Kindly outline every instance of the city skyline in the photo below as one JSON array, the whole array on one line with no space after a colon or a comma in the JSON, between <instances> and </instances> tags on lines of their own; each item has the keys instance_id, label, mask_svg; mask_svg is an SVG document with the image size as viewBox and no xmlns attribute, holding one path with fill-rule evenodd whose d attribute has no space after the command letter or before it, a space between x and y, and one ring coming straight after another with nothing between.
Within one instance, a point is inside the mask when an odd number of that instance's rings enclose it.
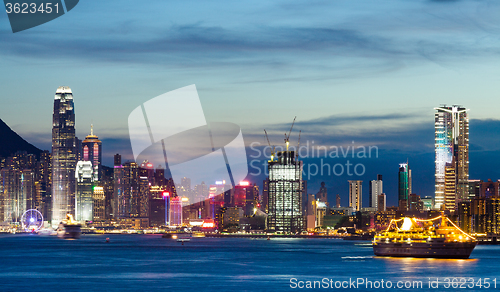
<instances>
[{"instance_id":1,"label":"city skyline","mask_svg":"<svg viewBox=\"0 0 500 292\"><path fill-rule=\"evenodd\" d=\"M433 108L442 104L460 104L470 109L470 179L499 179L500 173L490 161L499 161L500 123L494 109L499 101L494 93L499 91L495 77L500 59L494 50L495 34L500 28L495 12L500 10L500 4L492 1L438 1L378 3L358 2L370 8L359 13L356 4L346 1L308 3L296 1L289 5L256 1L251 7L244 3L223 3L228 10L217 10L209 15L202 13L206 6L194 8L185 4L177 4L174 10L167 4L154 1L155 13L167 13L169 21L151 20L151 8L139 7L134 1L127 4L134 8L134 14L122 9L111 19L102 14L117 9L112 1L100 3L85 1L67 18L61 18L24 32L11 35L6 14L0 14L0 27L10 34L4 34L0 49L4 56L0 64L11 70L2 73L4 84L1 98L8 106L0 107L0 118L27 140L42 149L51 149L50 119L45 113L51 110L47 102L56 86L69 85L77 96L76 136L84 139L91 124L103 143L102 164L112 166L114 154L120 153L124 161L133 160L127 130L127 117L136 106L161 93L195 83L208 121L218 121L223 111L224 118L241 126L247 147L254 142L267 145L261 129L267 128L272 144L280 143L292 117L287 113L274 111L270 103L287 103L298 117L296 128L302 129L302 139L321 145L350 145L353 140L357 145L378 146L381 154L377 160L365 161L367 172L361 179L368 183L380 173L386 177L386 191L389 206L397 192L397 164L408 159L414 168L415 193L425 196L434 194L434 172L429 170L434 162ZM348 189L343 182L353 177L341 176L336 183L320 176L309 185L313 193L319 189L321 181L325 181L329 190L342 195L342 203L346 205ZM10 100L22 86L24 99ZM73 46L58 46L62 34ZM139 33L146 26L151 29L150 34ZM234 13L243 12L247 15L234 19ZM67 63L64 71L52 69ZM38 49L27 49L25 42ZM248 15L261 15L257 20ZM257 111L260 119L253 118Z\"/></svg>"}]
</instances>

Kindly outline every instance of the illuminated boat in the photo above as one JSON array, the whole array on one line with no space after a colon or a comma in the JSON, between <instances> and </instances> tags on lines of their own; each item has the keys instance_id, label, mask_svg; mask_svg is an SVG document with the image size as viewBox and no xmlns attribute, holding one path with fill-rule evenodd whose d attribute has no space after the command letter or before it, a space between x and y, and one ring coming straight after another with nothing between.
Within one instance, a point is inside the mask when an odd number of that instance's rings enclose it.
<instances>
[{"instance_id":1,"label":"illuminated boat","mask_svg":"<svg viewBox=\"0 0 500 292\"><path fill-rule=\"evenodd\" d=\"M379 256L402 257L435 258L467 259L477 244L477 240L457 227L447 216L440 216L435 218L426 220L406 217L396 220L393 219L386 230L374 237L373 245L374 255Z\"/></svg>"},{"instance_id":2,"label":"illuminated boat","mask_svg":"<svg viewBox=\"0 0 500 292\"><path fill-rule=\"evenodd\" d=\"M57 232L58 237L66 239L76 239L80 238L81 232L81 225L74 221L72 215L68 213L66 216L66 219L61 222L58 227Z\"/></svg>"}]
</instances>

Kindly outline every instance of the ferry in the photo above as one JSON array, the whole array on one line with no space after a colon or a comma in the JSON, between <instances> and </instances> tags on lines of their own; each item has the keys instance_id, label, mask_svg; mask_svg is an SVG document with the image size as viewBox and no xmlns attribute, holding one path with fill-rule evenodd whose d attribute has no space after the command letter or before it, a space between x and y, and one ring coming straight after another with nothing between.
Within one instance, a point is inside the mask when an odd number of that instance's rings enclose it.
<instances>
[{"instance_id":1,"label":"ferry","mask_svg":"<svg viewBox=\"0 0 500 292\"><path fill-rule=\"evenodd\" d=\"M66 216L66 219L61 222L58 227L57 231L57 235L59 238L68 239L76 239L80 238L81 232L81 225L74 221L72 215L68 213Z\"/></svg>"},{"instance_id":2,"label":"ferry","mask_svg":"<svg viewBox=\"0 0 500 292\"><path fill-rule=\"evenodd\" d=\"M435 218L426 220L422 219L405 217L397 220L393 219L386 230L379 234L375 235L373 242L373 248L375 256L402 257L431 258L464 259L469 258L471 253L477 244L477 239L463 231L454 224L448 217L442 215Z\"/></svg>"}]
</instances>

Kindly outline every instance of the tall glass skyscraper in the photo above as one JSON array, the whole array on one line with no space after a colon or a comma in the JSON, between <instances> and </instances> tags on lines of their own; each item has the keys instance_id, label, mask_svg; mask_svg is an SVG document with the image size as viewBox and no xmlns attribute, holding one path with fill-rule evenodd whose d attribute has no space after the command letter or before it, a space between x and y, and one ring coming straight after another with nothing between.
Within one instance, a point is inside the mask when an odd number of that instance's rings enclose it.
<instances>
[{"instance_id":1,"label":"tall glass skyscraper","mask_svg":"<svg viewBox=\"0 0 500 292\"><path fill-rule=\"evenodd\" d=\"M75 173L76 183L76 189L75 212L75 219L78 221L93 221L93 166L90 161L78 161L77 164Z\"/></svg>"},{"instance_id":2,"label":"tall glass skyscraper","mask_svg":"<svg viewBox=\"0 0 500 292\"><path fill-rule=\"evenodd\" d=\"M467 113L468 109L455 105L453 106L443 106L435 109L435 176L435 209L441 209L443 205L445 210L454 210L458 201L468 199L469 159L469 121ZM455 195L452 197L453 191L447 190L445 180L454 179L456 188ZM449 168L454 167L454 172ZM449 178L445 177L448 172Z\"/></svg>"},{"instance_id":3,"label":"tall glass skyscraper","mask_svg":"<svg viewBox=\"0 0 500 292\"><path fill-rule=\"evenodd\" d=\"M412 192L412 187L411 170L408 163L399 163L398 184L398 199L400 211L404 211L408 210L409 201L409 197Z\"/></svg>"},{"instance_id":4,"label":"tall glass skyscraper","mask_svg":"<svg viewBox=\"0 0 500 292\"><path fill-rule=\"evenodd\" d=\"M77 152L75 132L75 119L74 104L72 92L69 87L64 86L58 88L55 95L53 118L52 141L52 176L53 180L52 189L52 225L56 226L65 218L67 213L74 215L75 205L74 207L75 197L75 173L77 158Z\"/></svg>"},{"instance_id":5,"label":"tall glass skyscraper","mask_svg":"<svg viewBox=\"0 0 500 292\"><path fill-rule=\"evenodd\" d=\"M277 153L277 161L268 161L269 176L268 193L268 230L283 233L296 233L304 230L304 222L302 200L302 161L298 161L294 151L282 151Z\"/></svg>"}]
</instances>

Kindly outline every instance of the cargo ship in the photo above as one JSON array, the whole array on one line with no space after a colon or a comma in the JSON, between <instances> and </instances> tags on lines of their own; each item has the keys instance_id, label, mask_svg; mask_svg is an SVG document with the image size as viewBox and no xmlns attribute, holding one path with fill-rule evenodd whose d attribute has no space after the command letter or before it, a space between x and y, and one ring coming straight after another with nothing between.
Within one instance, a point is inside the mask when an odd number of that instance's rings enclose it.
<instances>
[{"instance_id":1,"label":"cargo ship","mask_svg":"<svg viewBox=\"0 0 500 292\"><path fill-rule=\"evenodd\" d=\"M477 240L472 236L463 231L459 228L447 217L443 215L435 218L426 220L422 219L405 217L397 220L393 219L385 231L376 235L373 241L373 248L375 256L401 257L432 258L467 259L477 244Z\"/></svg>"}]
</instances>

